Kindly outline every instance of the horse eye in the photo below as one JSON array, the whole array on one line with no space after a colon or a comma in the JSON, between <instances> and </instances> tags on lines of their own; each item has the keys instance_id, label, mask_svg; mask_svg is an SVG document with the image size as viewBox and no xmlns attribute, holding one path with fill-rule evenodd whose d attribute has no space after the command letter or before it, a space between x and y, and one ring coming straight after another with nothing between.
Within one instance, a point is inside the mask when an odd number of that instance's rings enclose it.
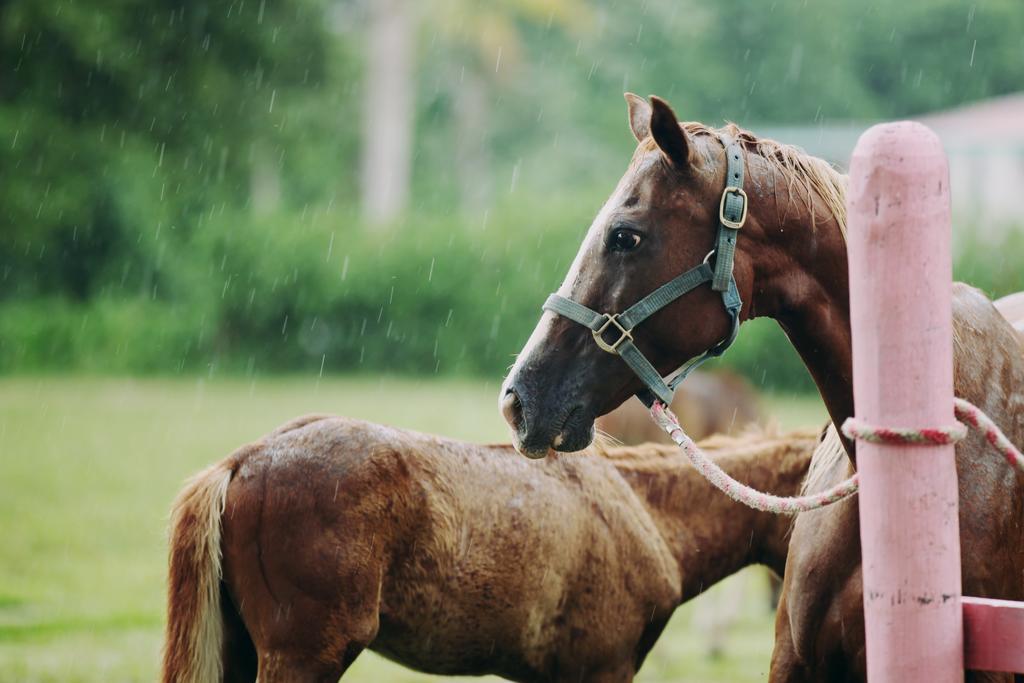
<instances>
[{"instance_id":1,"label":"horse eye","mask_svg":"<svg viewBox=\"0 0 1024 683\"><path fill-rule=\"evenodd\" d=\"M641 235L634 231L627 229L620 228L614 230L610 233L607 245L609 250L626 252L631 251L637 248L641 242Z\"/></svg>"}]
</instances>

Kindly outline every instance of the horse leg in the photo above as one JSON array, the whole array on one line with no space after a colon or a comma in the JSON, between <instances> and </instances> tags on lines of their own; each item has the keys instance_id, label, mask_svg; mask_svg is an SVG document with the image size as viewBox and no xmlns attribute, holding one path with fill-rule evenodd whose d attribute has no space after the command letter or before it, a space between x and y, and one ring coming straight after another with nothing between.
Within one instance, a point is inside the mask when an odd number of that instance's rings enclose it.
<instances>
[{"instance_id":1,"label":"horse leg","mask_svg":"<svg viewBox=\"0 0 1024 683\"><path fill-rule=\"evenodd\" d=\"M239 615L226 588L222 584L221 591L222 616L224 627L223 660L223 683L253 683L257 680L258 657L254 644Z\"/></svg>"},{"instance_id":2,"label":"horse leg","mask_svg":"<svg viewBox=\"0 0 1024 683\"><path fill-rule=\"evenodd\" d=\"M294 652L273 651L260 654L259 679L260 683L336 683L343 673L344 667L339 663L323 663L307 657L304 653L298 654Z\"/></svg>"},{"instance_id":3,"label":"horse leg","mask_svg":"<svg viewBox=\"0 0 1024 683\"><path fill-rule=\"evenodd\" d=\"M256 649L259 683L336 681L377 636L384 576L389 556L390 536L374 512L378 509L369 498L370 485L352 475L340 480L311 476L303 471L293 472L269 462L254 464L247 476L234 479L228 491L222 543L224 584ZM334 504L317 507L319 501L331 501L340 484L356 489ZM300 477L309 483L300 488L293 484Z\"/></svg>"},{"instance_id":4,"label":"horse leg","mask_svg":"<svg viewBox=\"0 0 1024 683\"><path fill-rule=\"evenodd\" d=\"M848 500L824 509L799 515L793 527L776 625L775 649L773 653L770 680L774 682L831 681L863 681L866 677L864 653L863 599L859 539L858 511L855 503Z\"/></svg>"},{"instance_id":5,"label":"horse leg","mask_svg":"<svg viewBox=\"0 0 1024 683\"><path fill-rule=\"evenodd\" d=\"M310 618L322 620L319 623L331 623L332 630L342 626L330 643L315 643L308 640L302 643L288 642L258 651L236 611L232 606L224 610L225 639L224 646L224 683L238 683L271 682L290 683L327 681L336 682L375 636L377 629L377 614L367 615L362 619L332 618L325 613ZM223 604L230 605L230 599L225 592Z\"/></svg>"},{"instance_id":6,"label":"horse leg","mask_svg":"<svg viewBox=\"0 0 1024 683\"><path fill-rule=\"evenodd\" d=\"M304 553L294 550L253 562L239 563L233 553L226 553L226 580L230 593L240 598L227 604L241 604L244 619L237 617L237 626L226 618L225 682L296 683L336 682L358 656L376 637L378 632L383 570L379 556L350 563L344 555L339 555L338 564L313 577L301 575L304 567L316 567L316 562ZM260 569L262 565L281 594L276 597Z\"/></svg>"},{"instance_id":7,"label":"horse leg","mask_svg":"<svg viewBox=\"0 0 1024 683\"><path fill-rule=\"evenodd\" d=\"M771 659L769 679L769 683L798 683L811 680L809 672L798 656L793 638L789 617L786 584L784 582L777 608L775 628L775 641Z\"/></svg>"},{"instance_id":8,"label":"horse leg","mask_svg":"<svg viewBox=\"0 0 1024 683\"><path fill-rule=\"evenodd\" d=\"M379 600L357 600L357 610L351 610L344 602L327 603L316 609L305 608L296 612L294 620L286 616L279 619L265 632L266 644L258 645L259 672L258 679L260 683L318 683L322 681L336 682L362 652L375 638L379 629Z\"/></svg>"},{"instance_id":9,"label":"horse leg","mask_svg":"<svg viewBox=\"0 0 1024 683\"><path fill-rule=\"evenodd\" d=\"M616 666L612 666L596 671L581 673L576 676L562 676L559 680L565 683L631 683L635 676L635 665L630 661Z\"/></svg>"}]
</instances>

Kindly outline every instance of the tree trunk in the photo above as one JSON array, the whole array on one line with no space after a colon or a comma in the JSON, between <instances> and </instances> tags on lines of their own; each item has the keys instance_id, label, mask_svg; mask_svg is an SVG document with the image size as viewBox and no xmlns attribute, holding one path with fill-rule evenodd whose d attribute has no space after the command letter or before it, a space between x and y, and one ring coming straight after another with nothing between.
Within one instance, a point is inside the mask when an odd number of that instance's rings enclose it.
<instances>
[{"instance_id":1,"label":"tree trunk","mask_svg":"<svg viewBox=\"0 0 1024 683\"><path fill-rule=\"evenodd\" d=\"M253 143L250 156L250 203L253 213L260 216L272 213L280 207L281 197L281 184L279 163L265 142L260 140Z\"/></svg>"},{"instance_id":2,"label":"tree trunk","mask_svg":"<svg viewBox=\"0 0 1024 683\"><path fill-rule=\"evenodd\" d=\"M361 172L361 198L363 215L371 225L381 226L395 219L407 208L410 187L414 118L415 113L414 48L415 30L414 9L408 0L374 0L368 4L367 59L366 63Z\"/></svg>"},{"instance_id":3,"label":"tree trunk","mask_svg":"<svg viewBox=\"0 0 1024 683\"><path fill-rule=\"evenodd\" d=\"M471 67L467 67L460 83L454 93L454 116L456 129L455 144L455 161L461 211L466 214L477 214L489 207L491 196L490 160L488 136L489 112L488 89L486 80Z\"/></svg>"}]
</instances>

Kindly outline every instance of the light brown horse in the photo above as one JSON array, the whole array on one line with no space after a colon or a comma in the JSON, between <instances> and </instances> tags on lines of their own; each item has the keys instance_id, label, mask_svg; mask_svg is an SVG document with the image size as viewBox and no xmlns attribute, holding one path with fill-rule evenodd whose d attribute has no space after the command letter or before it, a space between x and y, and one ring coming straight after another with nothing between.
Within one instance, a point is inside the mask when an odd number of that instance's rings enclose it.
<instances>
[{"instance_id":1,"label":"light brown horse","mask_svg":"<svg viewBox=\"0 0 1024 683\"><path fill-rule=\"evenodd\" d=\"M653 445L560 455L543 462L527 462L509 446L480 446L343 418L312 416L291 422L195 476L178 497L172 517L167 638L163 670L164 683L227 681L335 681L365 647L416 670L446 675L494 673L516 681L630 681L676 607L747 564L760 563L782 572L791 519L746 509L709 486L673 447ZM782 495L795 493L804 477L818 436L815 432L717 437L704 443L720 465L740 479Z\"/></svg>"},{"instance_id":2,"label":"light brown horse","mask_svg":"<svg viewBox=\"0 0 1024 683\"><path fill-rule=\"evenodd\" d=\"M729 371L709 372L697 371L691 374L675 394L671 407L687 434L696 441L715 434L731 434L740 433L751 425L764 422L757 395L751 385L742 377ZM629 400L608 414L599 418L596 423L596 428L624 444L633 445L651 442L672 443L665 432L652 420L646 407L638 400Z\"/></svg>"},{"instance_id":3,"label":"light brown horse","mask_svg":"<svg viewBox=\"0 0 1024 683\"><path fill-rule=\"evenodd\" d=\"M779 322L807 366L835 423L840 424L853 413L848 275L845 234L845 178L820 159L730 126L720 131L695 123L680 124L665 101L628 95L630 125L639 144L629 168L592 225L559 293L598 312L619 313L680 273L700 263L715 245L720 199L726 184L725 132L741 143L750 213L736 243L734 274L743 303L741 319L768 316ZM857 498L799 517L795 524L777 625L771 679L778 681L863 679L864 643ZM545 312L505 383L500 401L520 450L537 458L550 449L580 449L590 442L594 417L610 411L643 386L620 358L599 348L586 327ZM957 445L964 592L971 595L1021 600L1024 596L1024 500L1021 477L991 452L976 432ZM1017 335L986 298L972 288L957 284L954 288L955 392L985 410L1015 443L1024 443L1024 364ZM669 304L631 331L638 348L664 373L719 343L729 332L729 317L717 292L704 285ZM849 458L820 459L812 467L815 485L823 486L849 474L855 461L854 445L843 442Z\"/></svg>"}]
</instances>

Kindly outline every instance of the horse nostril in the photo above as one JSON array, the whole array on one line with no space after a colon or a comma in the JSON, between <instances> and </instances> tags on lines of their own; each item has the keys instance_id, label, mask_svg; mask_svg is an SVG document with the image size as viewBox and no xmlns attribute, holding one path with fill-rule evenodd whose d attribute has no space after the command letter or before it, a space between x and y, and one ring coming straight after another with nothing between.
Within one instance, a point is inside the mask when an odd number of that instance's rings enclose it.
<instances>
[{"instance_id":1,"label":"horse nostril","mask_svg":"<svg viewBox=\"0 0 1024 683\"><path fill-rule=\"evenodd\" d=\"M515 430L519 431L523 421L523 412L521 400L513 388L510 387L505 390L501 400L501 411L508 424Z\"/></svg>"}]
</instances>

